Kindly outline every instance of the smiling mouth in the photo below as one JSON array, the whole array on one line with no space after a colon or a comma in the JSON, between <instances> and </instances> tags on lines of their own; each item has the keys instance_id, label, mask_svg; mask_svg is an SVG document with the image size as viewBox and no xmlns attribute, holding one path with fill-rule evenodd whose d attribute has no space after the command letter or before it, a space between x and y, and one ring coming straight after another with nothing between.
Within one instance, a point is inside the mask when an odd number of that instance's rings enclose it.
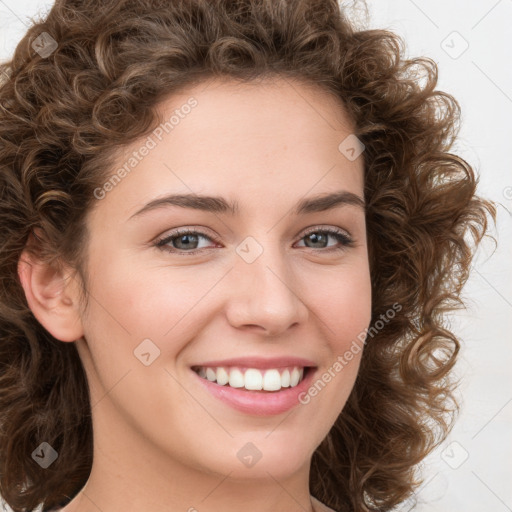
<instances>
[{"instance_id":1,"label":"smiling mouth","mask_svg":"<svg viewBox=\"0 0 512 512\"><path fill-rule=\"evenodd\" d=\"M222 386L243 389L250 391L261 391L274 392L279 391L284 388L294 388L301 382L311 369L311 367L304 367L292 366L280 368L271 368L263 370L255 368L229 367L213 367L193 366L192 370L204 379Z\"/></svg>"}]
</instances>

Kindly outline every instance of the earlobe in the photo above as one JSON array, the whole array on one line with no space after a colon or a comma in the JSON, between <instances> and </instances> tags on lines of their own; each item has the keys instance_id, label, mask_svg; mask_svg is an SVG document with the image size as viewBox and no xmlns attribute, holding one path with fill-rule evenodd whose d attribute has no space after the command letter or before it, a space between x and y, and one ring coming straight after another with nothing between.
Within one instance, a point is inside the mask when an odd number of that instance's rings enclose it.
<instances>
[{"instance_id":1,"label":"earlobe","mask_svg":"<svg viewBox=\"0 0 512 512\"><path fill-rule=\"evenodd\" d=\"M78 305L78 296L76 283L73 277L65 274L64 270L43 262L38 259L25 249L20 256L18 263L18 275L25 294L28 305L34 315L40 324L55 338L62 341L75 341L84 335Z\"/></svg>"}]
</instances>

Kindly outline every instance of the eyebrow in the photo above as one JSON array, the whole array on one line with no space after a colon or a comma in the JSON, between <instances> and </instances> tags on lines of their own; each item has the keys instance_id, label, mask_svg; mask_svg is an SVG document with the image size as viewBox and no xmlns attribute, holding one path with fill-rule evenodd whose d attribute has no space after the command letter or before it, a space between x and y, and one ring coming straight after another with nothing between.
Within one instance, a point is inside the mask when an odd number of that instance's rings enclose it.
<instances>
[{"instance_id":1,"label":"eyebrow","mask_svg":"<svg viewBox=\"0 0 512 512\"><path fill-rule=\"evenodd\" d=\"M182 208L186 208L221 214L228 214L234 216L238 215L240 211L239 205L237 201L227 201L224 197L192 194L174 194L152 200L131 216L130 219L156 209L166 206L177 206ZM361 197L351 192L345 191L341 191L305 199L299 201L295 208L294 214L298 216L313 213L326 211L338 207L348 205L359 207L365 210L365 202Z\"/></svg>"}]
</instances>

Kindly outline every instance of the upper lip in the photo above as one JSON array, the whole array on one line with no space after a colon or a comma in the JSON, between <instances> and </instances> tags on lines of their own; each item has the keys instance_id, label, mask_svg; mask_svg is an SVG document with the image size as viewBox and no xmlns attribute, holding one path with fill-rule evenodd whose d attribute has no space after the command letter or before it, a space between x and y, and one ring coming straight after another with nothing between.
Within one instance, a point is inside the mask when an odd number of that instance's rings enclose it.
<instances>
[{"instance_id":1,"label":"upper lip","mask_svg":"<svg viewBox=\"0 0 512 512\"><path fill-rule=\"evenodd\" d=\"M316 367L315 363L310 360L302 358L287 356L269 358L255 357L243 357L221 360L209 361L197 364L192 366L199 367L219 367L236 366L261 369L267 369L285 367Z\"/></svg>"}]
</instances>

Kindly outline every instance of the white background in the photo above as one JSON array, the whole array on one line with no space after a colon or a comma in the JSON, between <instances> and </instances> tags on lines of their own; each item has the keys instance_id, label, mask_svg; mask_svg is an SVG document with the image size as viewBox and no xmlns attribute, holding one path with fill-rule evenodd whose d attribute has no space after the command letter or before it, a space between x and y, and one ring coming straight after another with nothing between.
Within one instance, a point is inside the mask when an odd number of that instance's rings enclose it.
<instances>
[{"instance_id":1,"label":"white background","mask_svg":"<svg viewBox=\"0 0 512 512\"><path fill-rule=\"evenodd\" d=\"M462 337L462 350L457 372L462 378L459 394L462 402L462 412L448 440L426 460L423 469L425 480L417 495L418 503L414 510L420 512L453 512L512 511L512 370L512 174L512 132L509 121L512 115L512 0L396 0L392 1L368 0L369 15L360 7L347 6L352 16L359 16L361 26L389 29L405 37L409 56L429 56L439 65L440 77L438 88L454 95L462 107L462 127L455 151L472 164L480 177L479 194L499 203L497 230L491 232L498 238L498 250L488 241L481 247L475 260L474 271L465 289L468 309L450 317L451 326ZM31 0L0 0L0 61L8 59L30 23L28 17L47 11L54 2ZM403 512L410 510L412 505L408 502L397 509Z\"/></svg>"}]
</instances>

